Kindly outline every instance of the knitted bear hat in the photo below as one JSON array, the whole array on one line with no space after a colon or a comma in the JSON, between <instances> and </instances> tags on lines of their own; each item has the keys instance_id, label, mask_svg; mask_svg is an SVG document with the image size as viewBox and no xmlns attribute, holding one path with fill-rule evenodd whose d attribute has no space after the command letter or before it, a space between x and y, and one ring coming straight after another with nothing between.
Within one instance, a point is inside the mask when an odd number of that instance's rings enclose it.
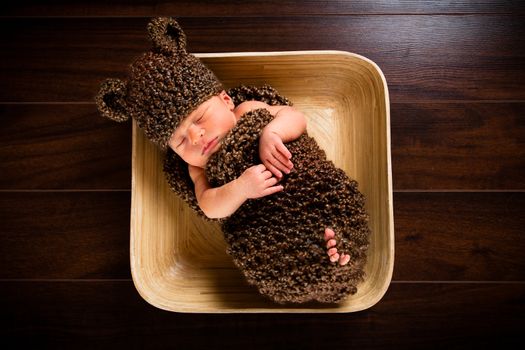
<instances>
[{"instance_id":1,"label":"knitted bear hat","mask_svg":"<svg viewBox=\"0 0 525 350\"><path fill-rule=\"evenodd\" d=\"M186 51L186 35L176 21L171 18L154 18L147 27L153 48L138 58L131 66L129 81L125 82L118 79L108 79L102 83L99 91L95 99L99 111L103 116L118 122L124 122L131 117L135 118L139 127L143 129L148 139L165 150L172 134L182 120L202 103L223 90L223 86L213 72L206 67L198 58Z\"/></svg>"}]
</instances>

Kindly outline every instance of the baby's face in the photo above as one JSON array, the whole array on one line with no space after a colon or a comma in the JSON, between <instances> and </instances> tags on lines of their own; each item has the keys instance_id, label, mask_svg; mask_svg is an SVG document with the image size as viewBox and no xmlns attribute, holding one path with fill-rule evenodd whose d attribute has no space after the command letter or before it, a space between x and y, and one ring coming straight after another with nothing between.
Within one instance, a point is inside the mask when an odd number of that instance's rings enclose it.
<instances>
[{"instance_id":1,"label":"baby's face","mask_svg":"<svg viewBox=\"0 0 525 350\"><path fill-rule=\"evenodd\" d=\"M231 98L223 91L217 96L212 97L202 104L187 117L182 121L172 135L168 143L171 149L176 153L187 163L191 165L203 168L211 155L219 149L221 141L224 137L235 125L238 119L233 111L235 107Z\"/></svg>"}]
</instances>

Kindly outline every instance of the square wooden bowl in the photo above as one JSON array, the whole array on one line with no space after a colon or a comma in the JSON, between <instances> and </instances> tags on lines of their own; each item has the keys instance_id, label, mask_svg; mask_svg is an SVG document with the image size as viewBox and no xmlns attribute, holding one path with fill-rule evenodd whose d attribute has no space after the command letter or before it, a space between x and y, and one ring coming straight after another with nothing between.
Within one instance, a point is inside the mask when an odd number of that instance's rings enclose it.
<instances>
[{"instance_id":1,"label":"square wooden bowl","mask_svg":"<svg viewBox=\"0 0 525 350\"><path fill-rule=\"evenodd\" d=\"M161 309L180 312L229 313L284 312L352 312L369 308L380 300L389 286L393 272L394 248L389 109L389 99L386 81L379 67L368 59L352 53L336 51L301 51L291 52L197 54L228 88L242 84L255 85L269 84L291 100L307 117L309 134L315 138L331 160L359 183L359 189L365 194L371 232L365 281L359 285L357 293L339 305L327 304L278 305L262 297L254 287L248 285L225 251L226 246L218 225L205 222L194 214L169 188L162 172L163 153L148 141L134 122L132 148L131 267L133 280L138 292L147 302Z\"/></svg>"}]
</instances>

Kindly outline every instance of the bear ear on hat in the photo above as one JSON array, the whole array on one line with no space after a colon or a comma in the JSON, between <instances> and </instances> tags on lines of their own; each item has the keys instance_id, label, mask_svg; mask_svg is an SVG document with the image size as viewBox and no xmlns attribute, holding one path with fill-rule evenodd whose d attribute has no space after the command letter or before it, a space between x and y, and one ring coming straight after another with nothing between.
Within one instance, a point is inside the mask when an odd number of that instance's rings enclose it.
<instances>
[{"instance_id":1,"label":"bear ear on hat","mask_svg":"<svg viewBox=\"0 0 525 350\"><path fill-rule=\"evenodd\" d=\"M177 21L172 18L164 17L160 17L152 20L147 27L150 38L155 48L156 49L165 54L186 54L186 36Z\"/></svg>"},{"instance_id":2,"label":"bear ear on hat","mask_svg":"<svg viewBox=\"0 0 525 350\"><path fill-rule=\"evenodd\" d=\"M126 100L127 88L125 83L118 79L108 79L101 84L98 94L95 99L99 112L105 117L118 122L123 122L129 119L126 106Z\"/></svg>"}]
</instances>

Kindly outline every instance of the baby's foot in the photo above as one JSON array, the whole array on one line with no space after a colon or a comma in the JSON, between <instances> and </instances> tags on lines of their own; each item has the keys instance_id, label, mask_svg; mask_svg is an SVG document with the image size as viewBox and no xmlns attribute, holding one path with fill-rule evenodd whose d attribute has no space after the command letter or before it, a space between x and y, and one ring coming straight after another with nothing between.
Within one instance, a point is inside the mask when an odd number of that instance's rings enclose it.
<instances>
[{"instance_id":1,"label":"baby's foot","mask_svg":"<svg viewBox=\"0 0 525 350\"><path fill-rule=\"evenodd\" d=\"M340 256L337 252L337 248L335 248L336 243L337 243L335 239L334 240L335 234L335 232L331 229L326 227L324 237L327 242L327 247L328 251L327 252L330 258L330 262L335 262L339 261L339 264L342 266L346 265L349 261L350 260L350 256L346 254L342 253Z\"/></svg>"}]
</instances>

